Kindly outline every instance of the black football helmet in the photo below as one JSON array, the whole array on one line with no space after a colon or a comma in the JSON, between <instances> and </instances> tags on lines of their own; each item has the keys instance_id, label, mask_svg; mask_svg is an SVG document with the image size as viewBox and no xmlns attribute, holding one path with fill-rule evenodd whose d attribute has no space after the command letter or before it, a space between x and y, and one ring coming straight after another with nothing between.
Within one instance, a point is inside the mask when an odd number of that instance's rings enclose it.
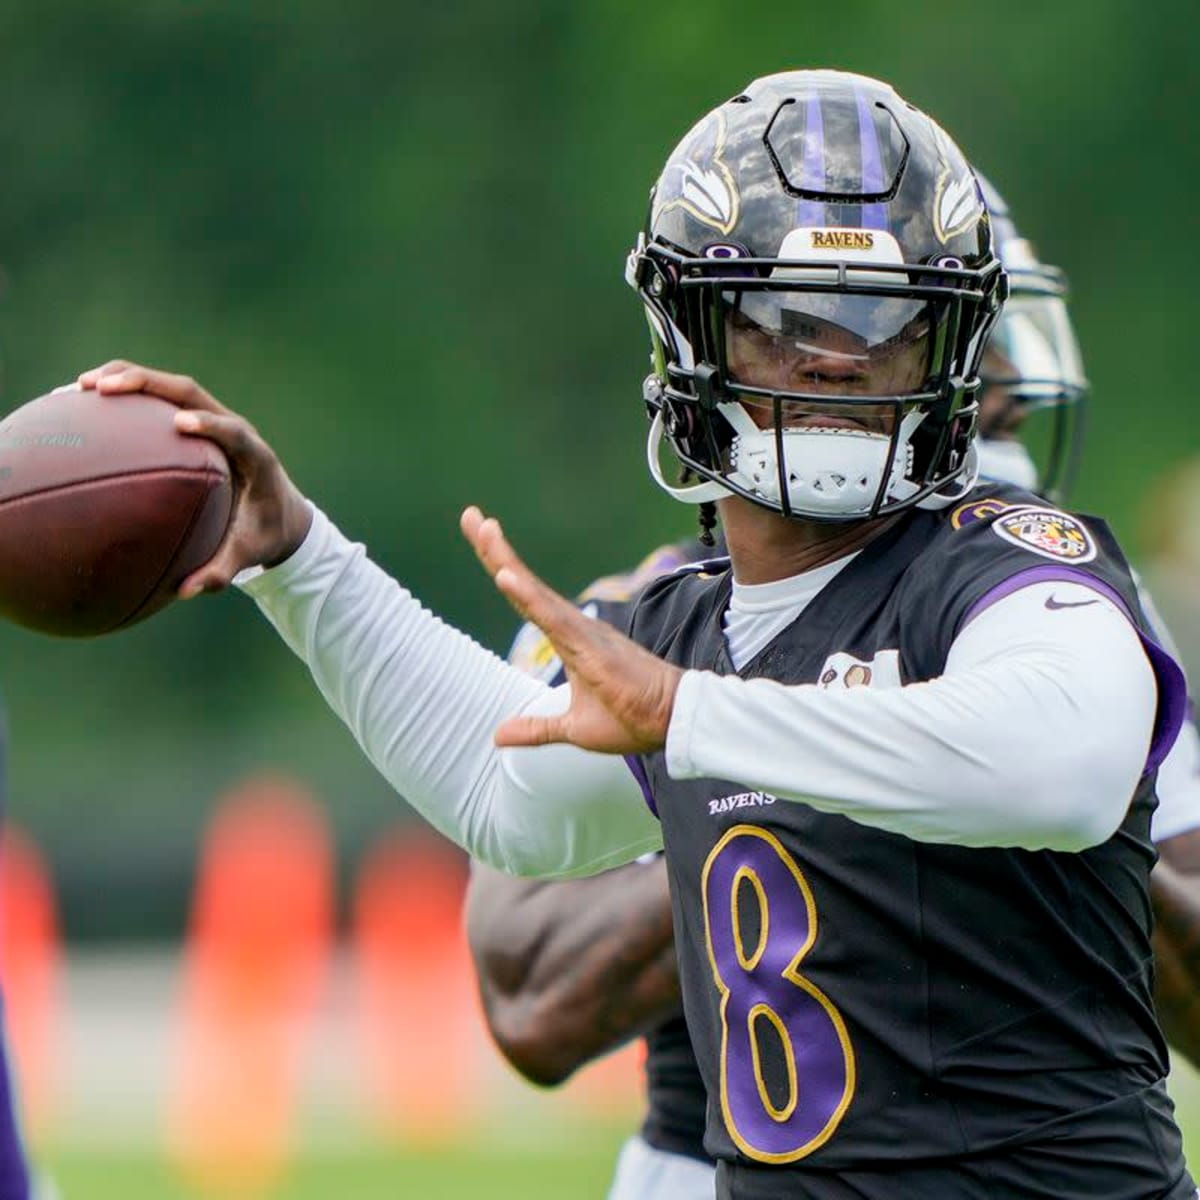
<instances>
[{"instance_id":1,"label":"black football helmet","mask_svg":"<svg viewBox=\"0 0 1200 1200\"><path fill-rule=\"evenodd\" d=\"M1021 235L1002 196L984 176L978 176L990 216L996 248L1009 279L1009 297L987 343L980 366L984 395L978 432L981 473L1017 482L1054 499L1063 499L1076 475L1082 451L1088 385L1076 336L1067 310L1068 285L1063 271L1040 261L1031 243ZM1026 456L1027 467L1017 461L1019 439L1031 446L1037 458ZM1027 418L1044 409L1053 418L1040 429Z\"/></svg>"},{"instance_id":2,"label":"black football helmet","mask_svg":"<svg viewBox=\"0 0 1200 1200\"><path fill-rule=\"evenodd\" d=\"M832 70L802 70L764 77L701 119L672 153L651 195L649 222L628 260L627 278L644 302L651 329L653 372L644 385L651 418L650 471L678 499L700 503L734 493L790 517L830 521L870 519L917 504L946 504L973 483L979 356L1005 296L1005 279L976 177L957 147L933 121L879 81ZM664 435L689 475L705 482L678 488L665 482L658 454Z\"/></svg>"}]
</instances>

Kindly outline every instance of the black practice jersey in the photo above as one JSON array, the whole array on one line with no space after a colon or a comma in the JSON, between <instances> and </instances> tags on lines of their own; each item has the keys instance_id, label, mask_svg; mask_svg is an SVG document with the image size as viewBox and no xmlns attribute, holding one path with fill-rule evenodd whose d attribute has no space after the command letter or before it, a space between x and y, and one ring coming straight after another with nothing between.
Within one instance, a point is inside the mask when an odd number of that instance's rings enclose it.
<instances>
[{"instance_id":1,"label":"black practice jersey","mask_svg":"<svg viewBox=\"0 0 1200 1200\"><path fill-rule=\"evenodd\" d=\"M642 1139L657 1149L711 1162L704 1146L706 1119L706 1093L685 1021L681 1015L651 1030L645 1037L646 1055L645 1063L648 1107L641 1131Z\"/></svg>"},{"instance_id":2,"label":"black practice jersey","mask_svg":"<svg viewBox=\"0 0 1200 1200\"><path fill-rule=\"evenodd\" d=\"M1148 874L1155 857L1149 834L1156 757L1178 726L1177 672L1156 659L1161 689L1155 752L1120 828L1107 842L1078 853L934 845L868 827L725 780L671 780L661 753L640 759L648 792L663 825L688 1026L710 1097L706 1149L721 1161L719 1194L742 1198L1061 1197L1192 1197L1170 1104L1163 1087L1168 1058L1152 1005ZM1055 511L1037 497L990 483L951 510L907 512L842 570L791 625L737 673L728 657L722 622L731 588L727 559L684 569L649 584L629 608L628 630L638 642L681 667L834 688L914 683L940 676L953 640L973 614L1019 586L1047 579L1084 580L1117 601L1144 633L1145 625L1124 559L1104 524ZM1021 753L1021 727L1011 729L1013 754Z\"/></svg>"}]
</instances>

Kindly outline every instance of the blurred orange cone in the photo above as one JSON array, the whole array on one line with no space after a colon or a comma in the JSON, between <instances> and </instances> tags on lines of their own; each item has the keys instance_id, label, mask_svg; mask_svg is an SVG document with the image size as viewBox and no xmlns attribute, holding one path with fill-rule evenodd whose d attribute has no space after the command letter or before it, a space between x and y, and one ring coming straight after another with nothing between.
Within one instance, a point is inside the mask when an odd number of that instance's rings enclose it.
<instances>
[{"instance_id":1,"label":"blurred orange cone","mask_svg":"<svg viewBox=\"0 0 1200 1200\"><path fill-rule=\"evenodd\" d=\"M474 1014L475 992L461 914L466 877L465 859L449 843L423 830L408 829L390 834L374 848L361 866L354 898L353 935L357 979L358 1029L369 1118L384 1135L422 1143L439 1143L461 1137L465 1125L478 1115L481 1059L477 1051Z\"/></svg>"},{"instance_id":2,"label":"blurred orange cone","mask_svg":"<svg viewBox=\"0 0 1200 1200\"><path fill-rule=\"evenodd\" d=\"M27 834L8 823L0 834L0 975L6 1010L6 1025L13 1054L19 1104L26 1130L35 1144L44 1144L51 1122L54 1094L56 1027L61 948L53 880L39 850Z\"/></svg>"},{"instance_id":3,"label":"blurred orange cone","mask_svg":"<svg viewBox=\"0 0 1200 1200\"><path fill-rule=\"evenodd\" d=\"M174 1161L194 1185L224 1194L260 1194L277 1181L286 1163L305 1041L328 965L333 923L333 858L328 831L318 804L302 786L286 779L260 778L246 782L223 801L211 825L202 852L189 933L182 996L180 1066L170 1116L169 1138Z\"/></svg>"}]
</instances>

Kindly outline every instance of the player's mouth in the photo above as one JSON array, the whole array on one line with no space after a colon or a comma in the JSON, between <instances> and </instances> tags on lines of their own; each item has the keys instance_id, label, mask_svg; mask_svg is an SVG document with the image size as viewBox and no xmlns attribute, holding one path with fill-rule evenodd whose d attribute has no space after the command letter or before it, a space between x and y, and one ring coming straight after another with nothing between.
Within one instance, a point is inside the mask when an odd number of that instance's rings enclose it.
<instances>
[{"instance_id":1,"label":"player's mouth","mask_svg":"<svg viewBox=\"0 0 1200 1200\"><path fill-rule=\"evenodd\" d=\"M884 432L882 419L869 417L859 418L823 413L806 415L787 421L787 428L846 430L880 433Z\"/></svg>"}]
</instances>

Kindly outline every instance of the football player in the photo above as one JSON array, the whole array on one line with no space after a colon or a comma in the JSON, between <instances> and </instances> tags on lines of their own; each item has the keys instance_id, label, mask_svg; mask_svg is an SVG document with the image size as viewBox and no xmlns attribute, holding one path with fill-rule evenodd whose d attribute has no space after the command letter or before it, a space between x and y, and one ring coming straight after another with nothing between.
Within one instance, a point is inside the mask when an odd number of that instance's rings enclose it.
<instances>
[{"instance_id":1,"label":"football player","mask_svg":"<svg viewBox=\"0 0 1200 1200\"><path fill-rule=\"evenodd\" d=\"M703 1146L706 1097L682 1018L665 865L659 857L584 880L553 882L516 879L484 867L473 868L466 906L468 931L488 1027L509 1061L534 1083L558 1084L584 1063L644 1031L648 1108L641 1130L622 1150L609 1200L685 1200L713 1195L713 1168ZM1087 382L1064 300L1067 286L1061 272L1040 262L1028 241L1021 237L1001 196L981 177L997 248L1009 278L1009 297L983 355L978 449L981 475L1047 494L1064 494L1078 462L1083 426L1075 411L1087 394ZM1188 722L1160 771L1152 830L1163 858L1151 874L1151 893L1161 917L1154 933L1156 997L1160 1017L1172 1043L1200 1066L1200 967L1190 949L1200 938L1200 880L1176 873L1200 869L1200 733ZM637 591L658 575L705 557L705 547L695 541L657 550L630 575L599 580L580 597L588 613L618 625ZM549 682L561 682L561 664L536 626L523 627L509 660ZM1054 422L1041 471L1018 436L1033 412L1045 409Z\"/></svg>"},{"instance_id":2,"label":"football player","mask_svg":"<svg viewBox=\"0 0 1200 1200\"><path fill-rule=\"evenodd\" d=\"M1006 290L978 185L959 149L932 120L877 81L838 72L799 71L763 78L701 120L667 161L629 269L651 321L656 370L650 386L652 473L677 499L718 506L729 556L660 578L641 594L622 633L559 596L524 566L496 521L468 508L462 530L500 591L551 638L569 682L553 689L504 663L434 617L303 498L257 431L188 378L116 361L79 377L108 394L147 391L179 405L178 429L219 443L240 479L232 528L217 555L182 585L185 598L240 579L396 789L474 857L513 873L557 877L595 873L664 849L687 1026L710 1097L706 1147L716 1159L719 1197L757 1198L1193 1197L1165 1081L1167 1056L1150 997L1149 824L1157 768L1179 732L1185 704L1181 671L1150 637L1122 554L1108 531L1009 485L975 486L979 359ZM667 484L657 455L663 441L698 482Z\"/></svg>"}]
</instances>

